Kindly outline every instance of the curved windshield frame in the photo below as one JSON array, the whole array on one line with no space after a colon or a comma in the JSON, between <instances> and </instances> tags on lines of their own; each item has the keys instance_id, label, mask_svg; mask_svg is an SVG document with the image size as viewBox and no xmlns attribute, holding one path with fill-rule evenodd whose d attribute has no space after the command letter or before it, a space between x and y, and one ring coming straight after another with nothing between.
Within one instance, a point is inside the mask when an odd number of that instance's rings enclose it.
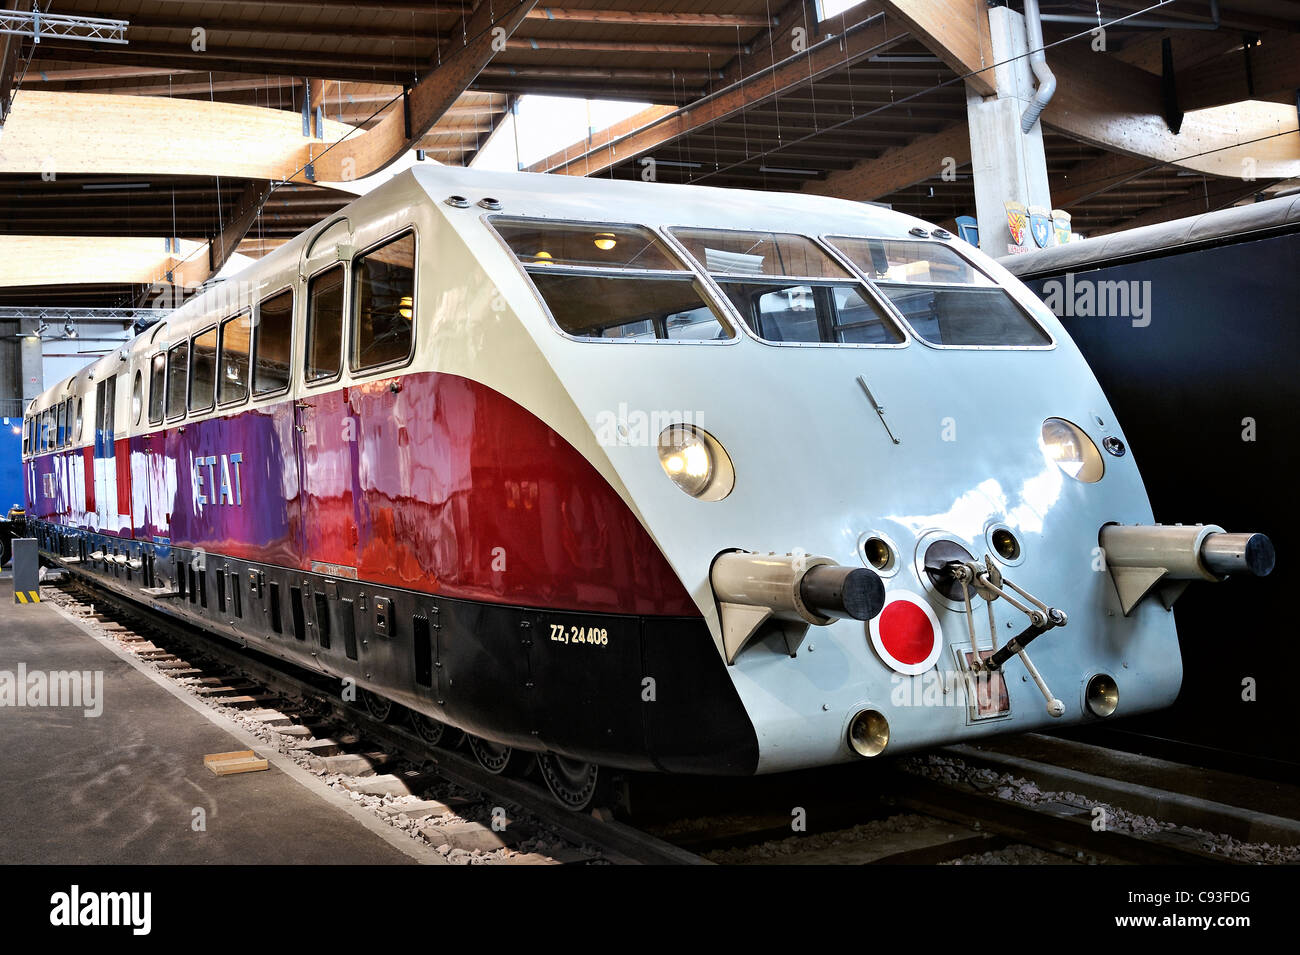
<instances>
[{"instance_id":1,"label":"curved windshield frame","mask_svg":"<svg viewBox=\"0 0 1300 955\"><path fill-rule=\"evenodd\" d=\"M675 256L658 235L645 226L632 224L498 216L486 217L487 221L527 277L555 328L570 340L589 342L677 344L731 344L739 339L735 329L715 303L703 281Z\"/></svg>"},{"instance_id":2,"label":"curved windshield frame","mask_svg":"<svg viewBox=\"0 0 1300 955\"><path fill-rule=\"evenodd\" d=\"M847 261L893 307L912 335L930 348L948 349L1049 350L1055 347L1055 339L1045 325L1006 288L981 270L952 243L928 238L891 238L867 236L829 235L821 239Z\"/></svg>"},{"instance_id":3,"label":"curved windshield frame","mask_svg":"<svg viewBox=\"0 0 1300 955\"><path fill-rule=\"evenodd\" d=\"M675 226L665 230L685 255L703 270L752 334L766 344L806 347L847 347L890 348L907 347L907 335L893 313L874 295L866 283L812 238L796 233Z\"/></svg>"}]
</instances>

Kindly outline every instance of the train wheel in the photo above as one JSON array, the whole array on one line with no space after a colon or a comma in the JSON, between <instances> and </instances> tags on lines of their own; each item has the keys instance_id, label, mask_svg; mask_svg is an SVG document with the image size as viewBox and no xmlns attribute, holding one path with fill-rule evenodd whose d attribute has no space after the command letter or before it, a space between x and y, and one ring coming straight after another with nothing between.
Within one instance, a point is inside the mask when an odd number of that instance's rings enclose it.
<instances>
[{"instance_id":1,"label":"train wheel","mask_svg":"<svg viewBox=\"0 0 1300 955\"><path fill-rule=\"evenodd\" d=\"M589 808L602 792L604 778L596 764L567 758L550 753L537 754L537 762L542 776L550 792L562 805L571 810L580 811Z\"/></svg>"},{"instance_id":2,"label":"train wheel","mask_svg":"<svg viewBox=\"0 0 1300 955\"><path fill-rule=\"evenodd\" d=\"M390 700L364 689L361 692L365 708L370 715L381 722L390 722L394 715L395 704Z\"/></svg>"},{"instance_id":3,"label":"train wheel","mask_svg":"<svg viewBox=\"0 0 1300 955\"><path fill-rule=\"evenodd\" d=\"M480 765L489 772L496 775L519 775L527 765L529 754L504 745L467 734L467 739L470 748Z\"/></svg>"},{"instance_id":4,"label":"train wheel","mask_svg":"<svg viewBox=\"0 0 1300 955\"><path fill-rule=\"evenodd\" d=\"M410 711L410 718L411 723L417 735L426 743L432 746L448 749L454 748L460 740L460 732L446 724L418 712Z\"/></svg>"}]
</instances>

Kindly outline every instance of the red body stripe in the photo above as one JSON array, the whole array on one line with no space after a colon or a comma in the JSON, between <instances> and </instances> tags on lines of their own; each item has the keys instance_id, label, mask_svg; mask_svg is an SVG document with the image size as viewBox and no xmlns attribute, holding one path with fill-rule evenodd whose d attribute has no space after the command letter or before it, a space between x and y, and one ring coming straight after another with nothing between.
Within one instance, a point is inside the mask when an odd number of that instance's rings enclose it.
<instances>
[{"instance_id":1,"label":"red body stripe","mask_svg":"<svg viewBox=\"0 0 1300 955\"><path fill-rule=\"evenodd\" d=\"M93 513L96 508L94 468L94 449L91 445L83 449L85 508L86 512Z\"/></svg>"},{"instance_id":2,"label":"red body stripe","mask_svg":"<svg viewBox=\"0 0 1300 955\"><path fill-rule=\"evenodd\" d=\"M116 493L117 501L117 513L119 517L123 518L125 527L131 527L132 499L131 491L132 483L130 445L130 439L120 439L115 442Z\"/></svg>"}]
</instances>

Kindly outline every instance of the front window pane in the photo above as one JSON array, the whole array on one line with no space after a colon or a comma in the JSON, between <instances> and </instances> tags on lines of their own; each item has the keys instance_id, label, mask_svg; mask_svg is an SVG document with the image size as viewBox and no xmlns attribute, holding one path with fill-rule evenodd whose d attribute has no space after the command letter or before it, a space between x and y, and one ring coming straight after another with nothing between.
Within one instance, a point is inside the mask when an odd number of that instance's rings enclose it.
<instances>
[{"instance_id":1,"label":"front window pane","mask_svg":"<svg viewBox=\"0 0 1300 955\"><path fill-rule=\"evenodd\" d=\"M690 277L625 277L609 275L580 275L530 271L530 275L559 326L567 333L579 338L711 340L731 338L733 333L719 322L697 285Z\"/></svg>"},{"instance_id":2,"label":"front window pane","mask_svg":"<svg viewBox=\"0 0 1300 955\"><path fill-rule=\"evenodd\" d=\"M272 394L285 390L290 381L292 345L293 290L286 290L259 304L259 317L255 329L255 346L254 393L258 395Z\"/></svg>"},{"instance_id":3,"label":"front window pane","mask_svg":"<svg viewBox=\"0 0 1300 955\"><path fill-rule=\"evenodd\" d=\"M308 324L306 377L309 382L333 378L340 372L344 289L344 269L340 264L311 278L308 290Z\"/></svg>"},{"instance_id":4,"label":"front window pane","mask_svg":"<svg viewBox=\"0 0 1300 955\"><path fill-rule=\"evenodd\" d=\"M163 408L165 381L166 355L158 354L152 360L150 383L149 406L149 421L155 425L163 420Z\"/></svg>"},{"instance_id":5,"label":"front window pane","mask_svg":"<svg viewBox=\"0 0 1300 955\"><path fill-rule=\"evenodd\" d=\"M188 361L188 342L182 342L168 350L168 386L166 408L168 418L176 418L184 415L185 409Z\"/></svg>"},{"instance_id":6,"label":"front window pane","mask_svg":"<svg viewBox=\"0 0 1300 955\"><path fill-rule=\"evenodd\" d=\"M223 404L242 400L248 396L249 357L251 338L251 314L246 312L222 323L221 337L221 356L218 366L218 401Z\"/></svg>"},{"instance_id":7,"label":"front window pane","mask_svg":"<svg viewBox=\"0 0 1300 955\"><path fill-rule=\"evenodd\" d=\"M918 336L931 343L943 345L1044 347L1052 344L1048 335L1003 289L952 248L940 242L836 237L829 241L867 275L905 317Z\"/></svg>"},{"instance_id":8,"label":"front window pane","mask_svg":"<svg viewBox=\"0 0 1300 955\"><path fill-rule=\"evenodd\" d=\"M214 328L194 338L190 358L192 379L189 406L192 411L212 408L215 384L217 352L217 330Z\"/></svg>"},{"instance_id":9,"label":"front window pane","mask_svg":"<svg viewBox=\"0 0 1300 955\"><path fill-rule=\"evenodd\" d=\"M847 257L873 281L903 284L950 284L994 287L995 283L950 247L939 243L903 240L837 237L829 241Z\"/></svg>"},{"instance_id":10,"label":"front window pane","mask_svg":"<svg viewBox=\"0 0 1300 955\"><path fill-rule=\"evenodd\" d=\"M858 279L809 238L795 234L678 228L671 230L701 266L708 270L748 325L764 340L776 343L810 343L888 345L904 342L904 334Z\"/></svg>"},{"instance_id":11,"label":"front window pane","mask_svg":"<svg viewBox=\"0 0 1300 955\"><path fill-rule=\"evenodd\" d=\"M408 234L356 259L353 267L356 316L352 357L354 368L363 369L404 360L409 356L412 348L415 284L415 235Z\"/></svg>"},{"instance_id":12,"label":"front window pane","mask_svg":"<svg viewBox=\"0 0 1300 955\"><path fill-rule=\"evenodd\" d=\"M848 271L808 238L793 234L674 228L672 233L704 268L720 278L724 276L772 276L838 279L851 279Z\"/></svg>"},{"instance_id":13,"label":"front window pane","mask_svg":"<svg viewBox=\"0 0 1300 955\"><path fill-rule=\"evenodd\" d=\"M643 227L627 225L510 220L497 218L491 221L522 264L561 329L571 336L588 339L712 341L734 339L734 331L719 318L702 287L651 231Z\"/></svg>"},{"instance_id":14,"label":"front window pane","mask_svg":"<svg viewBox=\"0 0 1300 955\"><path fill-rule=\"evenodd\" d=\"M936 344L978 346L1042 346L1050 344L1048 336L1024 314L1004 290L997 287L987 289L889 285L880 285L883 290L921 338Z\"/></svg>"},{"instance_id":15,"label":"front window pane","mask_svg":"<svg viewBox=\"0 0 1300 955\"><path fill-rule=\"evenodd\" d=\"M765 340L778 343L798 342L807 343L893 344L902 340L902 334L858 284L823 285L786 283L748 283L725 281L720 285L749 325Z\"/></svg>"},{"instance_id":16,"label":"front window pane","mask_svg":"<svg viewBox=\"0 0 1300 955\"><path fill-rule=\"evenodd\" d=\"M493 219L493 226L523 264L550 265L668 271L681 270L681 265L673 261L649 230L640 227L604 224L577 224L554 222Z\"/></svg>"}]
</instances>

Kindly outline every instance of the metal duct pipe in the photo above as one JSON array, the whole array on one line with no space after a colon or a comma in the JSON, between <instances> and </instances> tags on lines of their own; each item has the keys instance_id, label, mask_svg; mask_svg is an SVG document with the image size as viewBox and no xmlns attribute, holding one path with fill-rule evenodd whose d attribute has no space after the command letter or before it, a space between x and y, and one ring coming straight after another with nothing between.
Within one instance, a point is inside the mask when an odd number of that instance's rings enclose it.
<instances>
[{"instance_id":1,"label":"metal duct pipe","mask_svg":"<svg viewBox=\"0 0 1300 955\"><path fill-rule=\"evenodd\" d=\"M1037 0L1025 0L1025 15L1030 64L1032 70L1038 82L1038 87L1034 98L1022 115L1021 122L1022 132L1028 133L1050 101L1055 92L1057 81L1046 61L1042 29L1042 19Z\"/></svg>"}]
</instances>

